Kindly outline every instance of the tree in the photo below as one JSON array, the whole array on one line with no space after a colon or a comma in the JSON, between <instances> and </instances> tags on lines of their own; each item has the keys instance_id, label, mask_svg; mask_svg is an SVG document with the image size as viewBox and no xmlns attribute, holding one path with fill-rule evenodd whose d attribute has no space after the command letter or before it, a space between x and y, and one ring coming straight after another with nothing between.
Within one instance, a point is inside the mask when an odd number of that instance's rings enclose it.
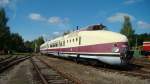
<instances>
[{"instance_id":1,"label":"tree","mask_svg":"<svg viewBox=\"0 0 150 84\"><path fill-rule=\"evenodd\" d=\"M17 51L22 51L23 47L23 40L21 36L17 33L12 33L11 36L11 49Z\"/></svg>"},{"instance_id":2,"label":"tree","mask_svg":"<svg viewBox=\"0 0 150 84\"><path fill-rule=\"evenodd\" d=\"M25 41L24 44L24 51L27 52L33 52L33 50L32 46L33 42L31 41Z\"/></svg>"},{"instance_id":3,"label":"tree","mask_svg":"<svg viewBox=\"0 0 150 84\"><path fill-rule=\"evenodd\" d=\"M44 43L44 40L42 36L38 38L34 41L35 52L39 52L40 48L40 45Z\"/></svg>"},{"instance_id":4,"label":"tree","mask_svg":"<svg viewBox=\"0 0 150 84\"><path fill-rule=\"evenodd\" d=\"M33 52L33 51L38 52L39 52L40 48L40 45L44 43L44 38L41 36L36 39L32 41L28 41L24 42L24 44L26 51Z\"/></svg>"},{"instance_id":5,"label":"tree","mask_svg":"<svg viewBox=\"0 0 150 84\"><path fill-rule=\"evenodd\" d=\"M133 40L134 34L135 31L132 29L132 25L130 21L130 17L128 16L124 16L124 21L123 26L120 32L121 33L127 36L127 37L129 41L129 46L133 46L134 44Z\"/></svg>"},{"instance_id":6,"label":"tree","mask_svg":"<svg viewBox=\"0 0 150 84\"><path fill-rule=\"evenodd\" d=\"M150 33L144 33L142 34L135 34L135 36L137 39L137 45L139 46L143 45L143 42L146 41L150 41Z\"/></svg>"},{"instance_id":7,"label":"tree","mask_svg":"<svg viewBox=\"0 0 150 84\"><path fill-rule=\"evenodd\" d=\"M8 25L7 27L8 18L6 16L5 12L3 8L0 8L0 51L5 51L9 49L10 43L10 31Z\"/></svg>"},{"instance_id":8,"label":"tree","mask_svg":"<svg viewBox=\"0 0 150 84\"><path fill-rule=\"evenodd\" d=\"M2 8L0 8L0 54L3 54L8 51L15 51L17 52L30 51L30 52L34 50L35 46L33 45L37 44L37 49L39 50L40 45L43 43L44 43L44 41L43 37L40 37L36 39L35 40L30 42L26 42L24 43L22 36L21 36L17 33L11 33L8 26L7 27L8 18L6 17L5 10Z\"/></svg>"},{"instance_id":9,"label":"tree","mask_svg":"<svg viewBox=\"0 0 150 84\"><path fill-rule=\"evenodd\" d=\"M44 40L42 36L40 37L35 40L37 45L38 46L39 46L44 43Z\"/></svg>"}]
</instances>

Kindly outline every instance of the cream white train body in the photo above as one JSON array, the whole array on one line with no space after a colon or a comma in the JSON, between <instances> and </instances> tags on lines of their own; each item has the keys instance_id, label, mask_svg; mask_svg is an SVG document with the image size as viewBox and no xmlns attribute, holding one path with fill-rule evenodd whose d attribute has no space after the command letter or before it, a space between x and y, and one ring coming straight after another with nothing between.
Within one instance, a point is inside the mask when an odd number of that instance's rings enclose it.
<instances>
[{"instance_id":1,"label":"cream white train body","mask_svg":"<svg viewBox=\"0 0 150 84\"><path fill-rule=\"evenodd\" d=\"M40 52L44 54L53 54L58 56L69 57L79 58L92 59L96 60L109 64L114 65L118 65L127 64L130 60L132 57L132 56L128 50L128 44L127 46L128 41L127 37L119 33L113 32L106 30L94 30L94 26L95 27L99 26L100 25L92 26L93 29L91 30L78 30L70 33L66 35L61 36L52 40L46 42L40 46Z\"/></svg>"}]
</instances>

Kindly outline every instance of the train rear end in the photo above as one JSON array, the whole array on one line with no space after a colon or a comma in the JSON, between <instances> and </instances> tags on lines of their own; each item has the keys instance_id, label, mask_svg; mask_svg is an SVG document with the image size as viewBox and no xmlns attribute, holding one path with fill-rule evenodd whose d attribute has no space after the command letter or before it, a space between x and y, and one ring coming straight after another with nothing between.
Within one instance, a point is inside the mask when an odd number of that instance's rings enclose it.
<instances>
[{"instance_id":1,"label":"train rear end","mask_svg":"<svg viewBox=\"0 0 150 84\"><path fill-rule=\"evenodd\" d=\"M150 42L143 42L143 46L142 53L144 56L150 56Z\"/></svg>"}]
</instances>

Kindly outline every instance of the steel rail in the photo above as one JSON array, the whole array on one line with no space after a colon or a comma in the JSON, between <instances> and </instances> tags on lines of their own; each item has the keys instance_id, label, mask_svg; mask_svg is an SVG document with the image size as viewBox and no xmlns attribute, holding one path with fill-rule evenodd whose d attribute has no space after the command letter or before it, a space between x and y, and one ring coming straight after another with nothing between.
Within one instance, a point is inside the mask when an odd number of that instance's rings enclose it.
<instances>
[{"instance_id":1,"label":"steel rail","mask_svg":"<svg viewBox=\"0 0 150 84\"><path fill-rule=\"evenodd\" d=\"M8 68L24 60L30 58L28 57L24 57L17 59L16 57L11 60L7 62L9 63L6 63L6 65L2 67L0 67L0 73L1 73L7 69ZM3 63L2 65L4 65Z\"/></svg>"},{"instance_id":2,"label":"steel rail","mask_svg":"<svg viewBox=\"0 0 150 84\"><path fill-rule=\"evenodd\" d=\"M55 71L56 71L63 76L63 77L68 79L72 81L76 84L86 84L86 83L76 78L69 74L66 74L62 72L56 68L53 67L43 60L37 57L36 58L38 59L47 66Z\"/></svg>"},{"instance_id":3,"label":"steel rail","mask_svg":"<svg viewBox=\"0 0 150 84\"><path fill-rule=\"evenodd\" d=\"M34 67L40 78L43 84L48 84L48 82L44 77L40 71L39 67L38 66L33 60L32 57L30 60Z\"/></svg>"}]
</instances>

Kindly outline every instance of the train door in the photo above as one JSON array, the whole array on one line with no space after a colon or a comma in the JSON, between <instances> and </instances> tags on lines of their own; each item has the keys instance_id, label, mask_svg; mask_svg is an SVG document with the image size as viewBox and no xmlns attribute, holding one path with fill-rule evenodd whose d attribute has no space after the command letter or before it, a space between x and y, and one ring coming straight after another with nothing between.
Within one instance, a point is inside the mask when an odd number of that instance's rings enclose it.
<instances>
[{"instance_id":1,"label":"train door","mask_svg":"<svg viewBox=\"0 0 150 84\"><path fill-rule=\"evenodd\" d=\"M81 37L79 37L79 45L81 45Z\"/></svg>"},{"instance_id":2,"label":"train door","mask_svg":"<svg viewBox=\"0 0 150 84\"><path fill-rule=\"evenodd\" d=\"M80 48L79 48L81 44L81 37L79 35L79 43L77 49L78 55L77 53L76 62L78 63L80 58L80 54L79 51L80 53Z\"/></svg>"}]
</instances>

